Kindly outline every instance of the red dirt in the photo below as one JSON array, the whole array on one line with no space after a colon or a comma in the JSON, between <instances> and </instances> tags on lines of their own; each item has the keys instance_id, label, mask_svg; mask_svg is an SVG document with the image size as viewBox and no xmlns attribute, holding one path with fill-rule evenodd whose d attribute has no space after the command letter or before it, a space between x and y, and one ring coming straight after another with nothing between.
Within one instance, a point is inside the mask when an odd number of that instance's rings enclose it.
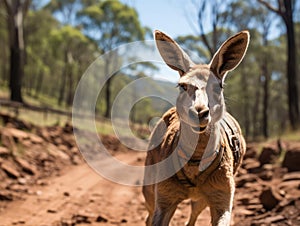
<instances>
[{"instance_id":1,"label":"red dirt","mask_svg":"<svg viewBox=\"0 0 300 226\"><path fill-rule=\"evenodd\" d=\"M94 172L82 159L75 144L71 128L67 125L63 128L58 127L36 128L26 132L22 128L12 129L7 127L17 127L10 124L6 127L1 129L0 166L0 226L23 225L33 226L48 225L60 226L77 225L123 225L138 226L143 225L147 214L140 187L135 187L120 185L109 181ZM248 150L248 155L244 161L243 167L236 178L237 186L233 212L232 225L252 225L300 225L300 171L289 172L278 164L268 164L261 166L254 146ZM118 142L116 138L108 136L105 138L106 144L115 157L125 162L135 165L140 165L144 163L145 153L131 151ZM190 209L188 201L181 203L174 216L171 225L183 225L187 220ZM209 225L210 217L208 208L199 217L196 225Z\"/></svg>"}]
</instances>

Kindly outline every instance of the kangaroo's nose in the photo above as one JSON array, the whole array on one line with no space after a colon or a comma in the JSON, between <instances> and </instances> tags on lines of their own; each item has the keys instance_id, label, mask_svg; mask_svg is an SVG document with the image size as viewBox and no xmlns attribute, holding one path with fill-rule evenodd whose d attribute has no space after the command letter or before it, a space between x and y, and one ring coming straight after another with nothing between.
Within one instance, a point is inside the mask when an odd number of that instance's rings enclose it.
<instances>
[{"instance_id":1,"label":"kangaroo's nose","mask_svg":"<svg viewBox=\"0 0 300 226\"><path fill-rule=\"evenodd\" d=\"M195 110L197 111L199 119L200 118L205 118L209 116L209 108L208 108L205 106L201 106L197 105L196 107L195 105Z\"/></svg>"}]
</instances>

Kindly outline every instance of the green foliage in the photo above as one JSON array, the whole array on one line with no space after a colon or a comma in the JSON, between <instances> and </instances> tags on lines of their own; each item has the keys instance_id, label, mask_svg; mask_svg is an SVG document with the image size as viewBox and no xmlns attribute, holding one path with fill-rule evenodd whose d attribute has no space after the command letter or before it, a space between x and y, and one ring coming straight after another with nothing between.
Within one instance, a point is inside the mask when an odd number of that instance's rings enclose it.
<instances>
[{"instance_id":1,"label":"green foliage","mask_svg":"<svg viewBox=\"0 0 300 226\"><path fill-rule=\"evenodd\" d=\"M25 101L39 105L70 109L76 86L84 72L97 56L122 44L146 38L152 38L152 29L142 27L136 10L118 0L110 1L88 0L51 0L44 8L40 8L40 2L34 0L24 22L25 29L26 57L25 74L23 81ZM238 119L248 138L257 138L262 136L264 127L263 119L265 84L266 76L263 71L264 66L270 74L270 78L268 91L269 105L267 110L268 116L268 130L271 135L281 135L288 126L288 110L286 90L287 85L286 72L286 44L285 34L275 38L270 35L270 27L274 28L274 17L263 7L250 1L232 0L223 2L227 7L218 8L216 17L207 18L203 15L203 19L215 19L215 32L207 32L205 35L210 46L219 45L230 35L244 29L251 30L251 42L246 56L241 65L233 72L229 74L226 80L225 97L228 110ZM112 78L110 85L104 87L99 96L96 108L97 116L104 116L120 91L135 79L157 73L159 69L152 63L131 64L126 70L117 72ZM0 0L0 75L1 97L7 97L9 68L9 48L6 15L3 5L3 1ZM159 116L171 106L153 98L147 98L139 101L133 106L130 117L133 122L148 124L153 117ZM192 52L200 58L200 63L208 63L211 57L211 53L200 36L189 35L177 37L176 41L186 50ZM145 86L138 87L143 90L154 88L168 96L174 85L162 82L154 82ZM104 73L122 62L114 62L116 58L122 61L122 56L109 55L105 63L101 62L99 73ZM105 126L97 124L98 130L103 133L109 133L113 131L110 124L105 121ZM295 23L297 50L300 50L300 22ZM213 5L221 5L222 1L206 3L206 7ZM89 82L91 86L100 83L93 77ZM135 90L128 94L127 100L134 98ZM107 99L105 91L108 87L111 98ZM300 51L297 51L298 62L300 58ZM43 121L37 116L28 116ZM300 72L300 64L298 64L298 75ZM62 121L56 118L50 122L56 121ZM85 95L89 95L88 88ZM123 114L121 107L119 114ZM295 81L300 85L300 81Z\"/></svg>"},{"instance_id":2,"label":"green foliage","mask_svg":"<svg viewBox=\"0 0 300 226\"><path fill-rule=\"evenodd\" d=\"M97 4L85 8L78 13L78 17L83 25L86 34L88 35L97 42L100 48L104 51L110 50L114 47L123 43L127 43L136 40L143 40L145 31L141 26L138 19L138 15L135 9L128 6L124 4L117 0L113 1L101 1Z\"/></svg>"}]
</instances>

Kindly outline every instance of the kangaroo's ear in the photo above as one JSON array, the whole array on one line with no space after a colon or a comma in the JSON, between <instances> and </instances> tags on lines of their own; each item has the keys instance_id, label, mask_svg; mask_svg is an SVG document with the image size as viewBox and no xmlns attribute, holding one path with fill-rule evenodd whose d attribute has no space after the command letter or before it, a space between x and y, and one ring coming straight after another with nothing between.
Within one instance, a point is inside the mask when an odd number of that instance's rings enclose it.
<instances>
[{"instance_id":1,"label":"kangaroo's ear","mask_svg":"<svg viewBox=\"0 0 300 226\"><path fill-rule=\"evenodd\" d=\"M215 54L212 60L211 59L210 68L211 70L214 74L216 76L221 80L223 80L227 72L231 71L237 67L243 59L248 47L250 36L248 31L243 31L239 33L226 40Z\"/></svg>"},{"instance_id":2,"label":"kangaroo's ear","mask_svg":"<svg viewBox=\"0 0 300 226\"><path fill-rule=\"evenodd\" d=\"M173 69L179 72L180 76L184 75L184 73L188 71L194 64L189 57L174 40L162 32L157 30L154 33L156 44L161 55L166 64Z\"/></svg>"}]
</instances>

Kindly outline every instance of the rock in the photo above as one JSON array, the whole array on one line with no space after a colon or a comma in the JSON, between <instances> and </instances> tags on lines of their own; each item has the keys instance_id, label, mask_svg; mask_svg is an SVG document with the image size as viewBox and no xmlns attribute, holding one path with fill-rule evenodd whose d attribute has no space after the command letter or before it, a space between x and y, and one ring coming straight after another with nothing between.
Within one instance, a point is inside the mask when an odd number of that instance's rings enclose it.
<instances>
[{"instance_id":1,"label":"rock","mask_svg":"<svg viewBox=\"0 0 300 226\"><path fill-rule=\"evenodd\" d=\"M60 158L64 160L68 160L71 158L68 155L58 149L55 145L51 144L48 144L47 150L50 155L56 158Z\"/></svg>"},{"instance_id":2,"label":"rock","mask_svg":"<svg viewBox=\"0 0 300 226\"><path fill-rule=\"evenodd\" d=\"M264 190L259 197L261 202L263 206L266 210L272 210L282 199L282 198L279 194L274 188L269 188L265 190Z\"/></svg>"},{"instance_id":3,"label":"rock","mask_svg":"<svg viewBox=\"0 0 300 226\"><path fill-rule=\"evenodd\" d=\"M268 181L272 180L273 176L273 172L271 171L264 171L260 173L259 176L260 178L266 181Z\"/></svg>"},{"instance_id":4,"label":"rock","mask_svg":"<svg viewBox=\"0 0 300 226\"><path fill-rule=\"evenodd\" d=\"M300 183L300 172L296 172L298 171L294 172L288 173L283 176L283 181L298 180L299 180Z\"/></svg>"},{"instance_id":5,"label":"rock","mask_svg":"<svg viewBox=\"0 0 300 226\"><path fill-rule=\"evenodd\" d=\"M262 168L260 167L260 163L254 159L248 158L250 159L245 159L243 162L243 168L247 170L250 173L258 173L262 171Z\"/></svg>"},{"instance_id":6,"label":"rock","mask_svg":"<svg viewBox=\"0 0 300 226\"><path fill-rule=\"evenodd\" d=\"M2 130L1 133L1 143L4 147L8 148L11 152L12 153L16 153L18 149L17 148L16 144L13 137L8 133L4 130Z\"/></svg>"},{"instance_id":7,"label":"rock","mask_svg":"<svg viewBox=\"0 0 300 226\"><path fill-rule=\"evenodd\" d=\"M249 210L260 210L264 207L263 206L262 204L250 204L252 205L248 205L247 208Z\"/></svg>"},{"instance_id":8,"label":"rock","mask_svg":"<svg viewBox=\"0 0 300 226\"><path fill-rule=\"evenodd\" d=\"M21 185L26 185L27 183L27 182L26 178L18 178L18 183Z\"/></svg>"},{"instance_id":9,"label":"rock","mask_svg":"<svg viewBox=\"0 0 300 226\"><path fill-rule=\"evenodd\" d=\"M246 151L246 152L244 156L244 159L252 158L256 158L256 156L258 151L255 145L253 145L249 144L248 146L247 144Z\"/></svg>"},{"instance_id":10,"label":"rock","mask_svg":"<svg viewBox=\"0 0 300 226\"><path fill-rule=\"evenodd\" d=\"M17 140L19 141L22 140L27 139L29 137L28 133L24 132L24 131L13 128L8 128L4 129L8 131L7 132Z\"/></svg>"},{"instance_id":11,"label":"rock","mask_svg":"<svg viewBox=\"0 0 300 226\"><path fill-rule=\"evenodd\" d=\"M236 179L236 187L242 187L248 182L256 182L257 178L258 177L252 174L246 174L241 176L237 178Z\"/></svg>"},{"instance_id":12,"label":"rock","mask_svg":"<svg viewBox=\"0 0 300 226\"><path fill-rule=\"evenodd\" d=\"M48 209L47 212L49 213L53 213L51 214L57 213L57 210L52 209Z\"/></svg>"},{"instance_id":13,"label":"rock","mask_svg":"<svg viewBox=\"0 0 300 226\"><path fill-rule=\"evenodd\" d=\"M104 223L108 222L107 218L104 217L100 215L98 217L97 215L96 222L104 222Z\"/></svg>"},{"instance_id":14,"label":"rock","mask_svg":"<svg viewBox=\"0 0 300 226\"><path fill-rule=\"evenodd\" d=\"M20 173L17 170L12 164L8 162L3 162L5 163L2 163L1 167L3 170L7 175L9 177L13 179L18 179L16 178L20 177Z\"/></svg>"},{"instance_id":15,"label":"rock","mask_svg":"<svg viewBox=\"0 0 300 226\"><path fill-rule=\"evenodd\" d=\"M13 201L13 196L11 192L5 191L0 191L0 201Z\"/></svg>"},{"instance_id":16,"label":"rock","mask_svg":"<svg viewBox=\"0 0 300 226\"><path fill-rule=\"evenodd\" d=\"M66 197L69 197L70 195L70 193L69 192L65 192L62 194Z\"/></svg>"},{"instance_id":17,"label":"rock","mask_svg":"<svg viewBox=\"0 0 300 226\"><path fill-rule=\"evenodd\" d=\"M127 223L127 220L126 219L122 219L121 222L122 223Z\"/></svg>"},{"instance_id":18,"label":"rock","mask_svg":"<svg viewBox=\"0 0 300 226\"><path fill-rule=\"evenodd\" d=\"M49 132L44 128L40 129L37 131L38 136L40 136L40 137L48 142L51 142L51 138Z\"/></svg>"},{"instance_id":19,"label":"rock","mask_svg":"<svg viewBox=\"0 0 300 226\"><path fill-rule=\"evenodd\" d=\"M82 159L77 155L73 155L71 158L72 164L76 165L80 165L78 164L82 163Z\"/></svg>"},{"instance_id":20,"label":"rock","mask_svg":"<svg viewBox=\"0 0 300 226\"><path fill-rule=\"evenodd\" d=\"M73 133L73 126L68 122L67 122L64 127L63 130L65 133L69 133L69 134Z\"/></svg>"},{"instance_id":21,"label":"rock","mask_svg":"<svg viewBox=\"0 0 300 226\"><path fill-rule=\"evenodd\" d=\"M264 146L260 155L258 159L261 165L272 163L273 163L275 159L279 156L280 153L277 147L273 145L266 145L268 146Z\"/></svg>"},{"instance_id":22,"label":"rock","mask_svg":"<svg viewBox=\"0 0 300 226\"><path fill-rule=\"evenodd\" d=\"M35 165L29 163L25 160L20 158L17 158L16 161L20 166L24 172L29 174L31 175L35 175L37 174L37 170L35 166Z\"/></svg>"},{"instance_id":23,"label":"rock","mask_svg":"<svg viewBox=\"0 0 300 226\"><path fill-rule=\"evenodd\" d=\"M255 215L255 211L244 209L242 209L238 211L239 216L240 215L249 216L254 216Z\"/></svg>"},{"instance_id":24,"label":"rock","mask_svg":"<svg viewBox=\"0 0 300 226\"><path fill-rule=\"evenodd\" d=\"M265 226L274 225L274 223L277 223L281 221L284 221L286 218L281 215L277 215L275 216L271 216L261 220L254 222L253 223L255 224L251 224L251 226L254 225L258 225L260 226L267 225Z\"/></svg>"},{"instance_id":25,"label":"rock","mask_svg":"<svg viewBox=\"0 0 300 226\"><path fill-rule=\"evenodd\" d=\"M289 172L294 171L300 171L300 166L299 162L300 156L300 147L294 147L293 149L287 150L283 161L282 166L287 168Z\"/></svg>"},{"instance_id":26,"label":"rock","mask_svg":"<svg viewBox=\"0 0 300 226\"><path fill-rule=\"evenodd\" d=\"M76 214L72 216L72 221L76 224L90 224L92 223L91 216L84 214Z\"/></svg>"},{"instance_id":27,"label":"rock","mask_svg":"<svg viewBox=\"0 0 300 226\"><path fill-rule=\"evenodd\" d=\"M30 134L29 137L29 138L33 144L40 144L44 142L44 141L41 137L34 134Z\"/></svg>"},{"instance_id":28,"label":"rock","mask_svg":"<svg viewBox=\"0 0 300 226\"><path fill-rule=\"evenodd\" d=\"M8 189L12 191L20 193L23 192L21 193L26 193L28 191L28 187L23 185L17 184L13 184L9 186Z\"/></svg>"},{"instance_id":29,"label":"rock","mask_svg":"<svg viewBox=\"0 0 300 226\"><path fill-rule=\"evenodd\" d=\"M5 158L6 158L11 155L10 151L6 148L4 147L0 147L0 157Z\"/></svg>"}]
</instances>

